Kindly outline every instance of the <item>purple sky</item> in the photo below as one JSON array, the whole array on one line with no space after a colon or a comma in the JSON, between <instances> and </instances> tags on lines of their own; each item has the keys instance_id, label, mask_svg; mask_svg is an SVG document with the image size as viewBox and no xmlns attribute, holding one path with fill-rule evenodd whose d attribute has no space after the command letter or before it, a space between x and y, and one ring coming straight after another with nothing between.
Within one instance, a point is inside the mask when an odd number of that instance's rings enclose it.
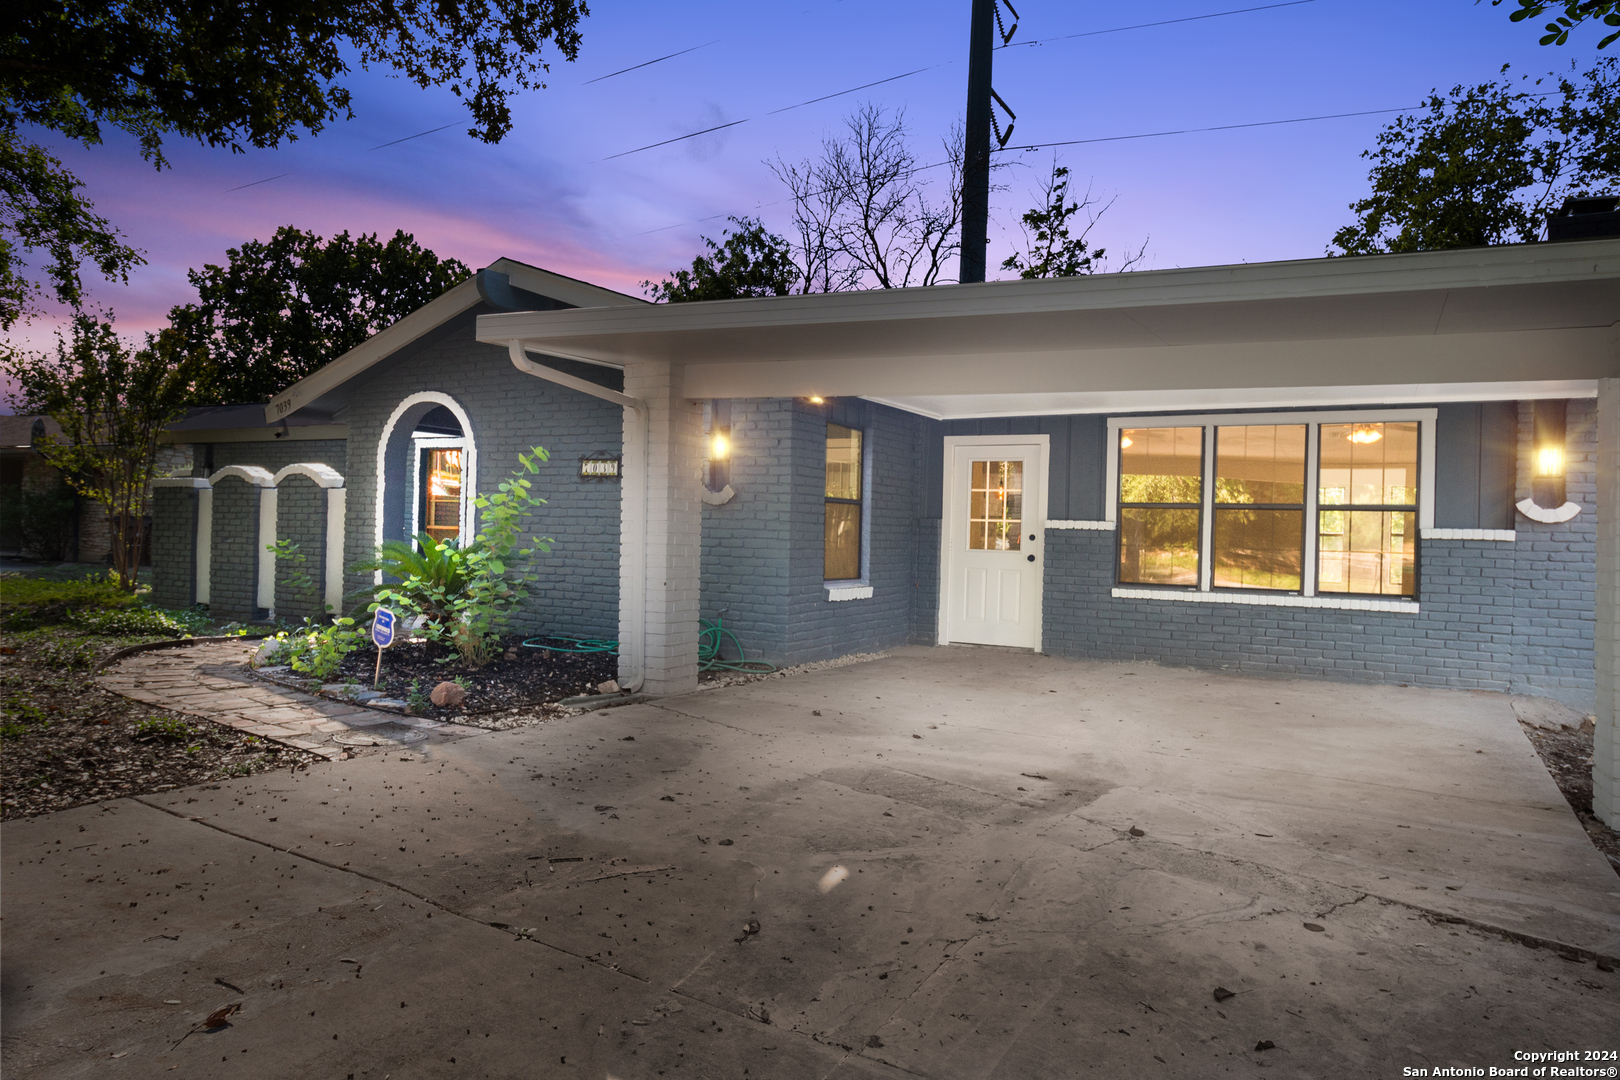
<instances>
[{"instance_id":1,"label":"purple sky","mask_svg":"<svg viewBox=\"0 0 1620 1080\"><path fill-rule=\"evenodd\" d=\"M356 118L279 150L236 155L171 141L172 168L159 174L119 135L93 150L52 141L100 209L150 258L125 288L92 281L92 302L113 307L125 332L156 328L171 305L193 299L186 268L223 260L225 249L289 223L321 233L406 230L437 252L479 268L504 255L624 291L691 261L703 233L718 237L726 214L755 214L785 232L788 207L763 159L808 157L853 107L866 100L905 110L920 158L939 161L938 142L964 111L968 0L797 0L768 4L699 0L678 4L594 2L577 64L553 64L549 87L515 102L515 128L502 145L489 147L466 137L464 113L452 96L373 73L354 76ZM1411 106L1432 88L1487 81L1507 61L1520 73L1541 74L1595 57L1591 32L1569 47L1540 48L1532 30L1473 0L1320 0L1219 18L1066 40L1044 40L1148 21L1201 15L1275 0L1168 0L1152 5L1015 0L1023 19L1016 41L1045 41L996 53L995 87L1019 114L1013 145ZM1073 146L1056 151L1080 182L1114 203L1092 235L1111 250L1148 244L1144 269L1319 256L1366 185L1365 150L1391 116L1374 116ZM990 230L992 278L1053 151L1007 156L1021 164L1000 174ZM769 111L926 66L921 74L775 115ZM721 132L610 160L608 155L745 118ZM54 326L48 318L14 331L14 339L45 344ZM587 80L693 45L685 55L587 85ZM369 148L441 125L448 129L379 149Z\"/></svg>"}]
</instances>

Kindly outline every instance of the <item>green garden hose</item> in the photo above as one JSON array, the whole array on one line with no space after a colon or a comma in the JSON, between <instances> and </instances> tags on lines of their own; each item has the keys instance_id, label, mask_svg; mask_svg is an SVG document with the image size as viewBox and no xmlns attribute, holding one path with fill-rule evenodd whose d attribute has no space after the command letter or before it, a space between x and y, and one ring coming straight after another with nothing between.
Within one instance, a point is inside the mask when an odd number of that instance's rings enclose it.
<instances>
[{"instance_id":1,"label":"green garden hose","mask_svg":"<svg viewBox=\"0 0 1620 1080\"><path fill-rule=\"evenodd\" d=\"M719 671L759 674L771 673L778 669L774 665L761 661L748 661L739 639L717 619L712 622L700 619L699 656L699 668L700 672ZM565 653L617 655L619 643L613 640L582 638L569 635L552 634L525 639L522 644L526 647ZM736 653L736 659L725 659L722 655L723 644L729 640Z\"/></svg>"}]
</instances>

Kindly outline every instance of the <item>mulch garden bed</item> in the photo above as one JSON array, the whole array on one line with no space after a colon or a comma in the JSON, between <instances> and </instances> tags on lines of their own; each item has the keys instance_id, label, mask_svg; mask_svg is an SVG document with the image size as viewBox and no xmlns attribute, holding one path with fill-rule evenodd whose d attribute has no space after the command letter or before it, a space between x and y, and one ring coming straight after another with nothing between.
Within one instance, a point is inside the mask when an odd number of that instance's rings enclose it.
<instances>
[{"instance_id":1,"label":"mulch garden bed","mask_svg":"<svg viewBox=\"0 0 1620 1080\"><path fill-rule=\"evenodd\" d=\"M607 653L574 653L522 646L522 638L505 639L500 657L481 668L467 667L450 647L423 640L405 640L385 651L382 666L382 684L376 687L389 698L409 702L411 714L444 721L554 703L565 698L596 693L598 685L617 676L617 657ZM375 649L366 648L346 656L333 683L353 682L361 689L371 688L377 657ZM430 695L439 682L459 681L465 691L465 701L459 706L441 707L431 704Z\"/></svg>"},{"instance_id":2,"label":"mulch garden bed","mask_svg":"<svg viewBox=\"0 0 1620 1080\"><path fill-rule=\"evenodd\" d=\"M1599 851L1605 856L1616 873L1620 875L1620 832L1611 829L1593 815L1592 767L1594 750L1594 734L1586 729L1549 731L1526 724L1520 724L1546 766L1550 774Z\"/></svg>"},{"instance_id":3,"label":"mulch garden bed","mask_svg":"<svg viewBox=\"0 0 1620 1080\"><path fill-rule=\"evenodd\" d=\"M0 637L0 819L25 817L108 799L147 794L316 761L319 757L218 725L134 701L100 688L90 679L94 662L133 641L119 638L76 637L58 630Z\"/></svg>"}]
</instances>

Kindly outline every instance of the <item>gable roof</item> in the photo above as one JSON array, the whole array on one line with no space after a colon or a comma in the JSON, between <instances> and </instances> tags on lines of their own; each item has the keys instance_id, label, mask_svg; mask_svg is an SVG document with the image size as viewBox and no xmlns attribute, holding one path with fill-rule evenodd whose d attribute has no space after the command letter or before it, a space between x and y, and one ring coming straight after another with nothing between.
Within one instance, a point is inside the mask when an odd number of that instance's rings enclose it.
<instances>
[{"instance_id":1,"label":"gable roof","mask_svg":"<svg viewBox=\"0 0 1620 1080\"><path fill-rule=\"evenodd\" d=\"M509 259L502 258L275 396L264 408L264 423L278 424L302 408L359 375L377 363L483 301L495 300L498 307L512 293L519 298L543 298L565 308L633 307L648 306L647 301ZM486 296L491 284L486 277L491 272L505 277L495 297Z\"/></svg>"}]
</instances>

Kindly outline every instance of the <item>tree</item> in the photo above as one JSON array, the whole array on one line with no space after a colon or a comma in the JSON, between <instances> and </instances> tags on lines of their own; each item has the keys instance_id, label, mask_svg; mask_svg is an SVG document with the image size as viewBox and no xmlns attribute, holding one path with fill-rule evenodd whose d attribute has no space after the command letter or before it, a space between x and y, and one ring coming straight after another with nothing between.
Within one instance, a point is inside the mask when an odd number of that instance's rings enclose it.
<instances>
[{"instance_id":1,"label":"tree","mask_svg":"<svg viewBox=\"0 0 1620 1080\"><path fill-rule=\"evenodd\" d=\"M783 237L769 233L759 219L733 216L727 219L737 227L737 231L725 230L720 244L706 236L701 238L709 253L695 258L690 269L677 270L661 282L642 281L642 288L656 302L680 302L788 295L799 277L790 243Z\"/></svg>"},{"instance_id":2,"label":"tree","mask_svg":"<svg viewBox=\"0 0 1620 1080\"><path fill-rule=\"evenodd\" d=\"M115 334L110 313L104 318L79 312L73 320L70 340L59 338L54 355L16 351L6 353L4 367L19 387L10 400L19 411L45 413L62 426L60 435L49 435L34 445L79 494L106 507L113 526L113 564L123 589L133 592L145 539L145 523L160 433L184 412L192 383L203 371L207 356L190 349L173 330L147 336L143 348L131 349Z\"/></svg>"},{"instance_id":3,"label":"tree","mask_svg":"<svg viewBox=\"0 0 1620 1080\"><path fill-rule=\"evenodd\" d=\"M441 259L401 230L383 244L374 233L351 238L346 231L326 240L314 233L283 225L268 241L250 241L227 251L226 266L210 264L187 273L200 298L198 302L171 309L170 325L189 350L201 350L211 359L195 393L198 402L237 403L263 402L472 275L469 267L454 259Z\"/></svg>"},{"instance_id":4,"label":"tree","mask_svg":"<svg viewBox=\"0 0 1620 1080\"><path fill-rule=\"evenodd\" d=\"M272 148L352 114L352 93L342 84L352 65L389 68L422 87L448 86L471 111L470 136L496 143L511 129L510 98L519 91L544 86L543 46L549 41L568 61L577 57L584 0L81 0L13 0L0 35L0 238L0 323L6 326L30 308L22 301L40 289L22 268L16 247L44 249L52 256L45 275L60 300L76 305L80 298L77 254L111 278L122 278L140 259L76 192L81 184L50 155L17 135L20 124L34 124L89 146L100 143L105 124L137 137L143 155L161 169L163 139L170 134L239 152L246 147Z\"/></svg>"},{"instance_id":5,"label":"tree","mask_svg":"<svg viewBox=\"0 0 1620 1080\"><path fill-rule=\"evenodd\" d=\"M0 127L0 330L8 330L21 318L38 313L38 297L45 290L22 269L26 252L42 251L47 259L43 274L57 300L78 309L84 300L80 266L88 260L106 278L127 281L129 270L145 261L140 254L122 242L110 224L78 193L83 184L51 154L18 138L15 132Z\"/></svg>"},{"instance_id":6,"label":"tree","mask_svg":"<svg viewBox=\"0 0 1620 1080\"><path fill-rule=\"evenodd\" d=\"M1545 34L1540 39L1540 45L1566 45L1571 29L1586 22L1598 22L1611 27L1620 27L1620 0L1564 0L1558 3L1545 0L1516 0L1518 6L1510 15L1511 21L1516 22L1542 17L1549 8L1562 8L1564 13L1544 26ZM1620 38L1620 29L1600 40L1597 47L1603 49ZM1503 0L1491 0L1492 6L1500 6Z\"/></svg>"},{"instance_id":7,"label":"tree","mask_svg":"<svg viewBox=\"0 0 1620 1080\"><path fill-rule=\"evenodd\" d=\"M1376 147L1361 154L1372 162L1370 195L1350 205L1358 220L1335 233L1329 251L1347 255L1428 250L1536 240L1549 211L1571 196L1620 193L1620 61L1610 56L1576 79L1556 76L1556 90L1538 94L1542 79L1527 88L1506 77L1474 87L1455 86L1446 97L1434 90L1421 111L1399 117L1379 135Z\"/></svg>"},{"instance_id":8,"label":"tree","mask_svg":"<svg viewBox=\"0 0 1620 1080\"><path fill-rule=\"evenodd\" d=\"M1021 215L1025 243L1023 252L1016 252L1002 262L1002 270L1017 271L1022 279L1076 276L1106 271L1106 249L1089 249L1088 234L1113 203L1113 199L1094 213L1089 208L1096 204L1089 189L1077 202L1069 196L1070 170L1054 161L1051 171L1037 192L1039 205ZM1127 256L1119 269L1124 271L1141 261L1145 253L1145 241L1143 248ZM1072 233L1071 219L1084 209L1088 217L1078 235Z\"/></svg>"},{"instance_id":9,"label":"tree","mask_svg":"<svg viewBox=\"0 0 1620 1080\"><path fill-rule=\"evenodd\" d=\"M847 117L845 137L823 139L821 158L790 164L779 159L768 165L791 192L796 241L792 246L798 266L797 291L830 292L864 288L889 288L937 284L952 263L960 245L962 136L958 128L943 145L944 164L949 170L943 203L931 200L920 174L934 165L922 166L911 149L903 113L887 114L881 107L868 104Z\"/></svg>"}]
</instances>

